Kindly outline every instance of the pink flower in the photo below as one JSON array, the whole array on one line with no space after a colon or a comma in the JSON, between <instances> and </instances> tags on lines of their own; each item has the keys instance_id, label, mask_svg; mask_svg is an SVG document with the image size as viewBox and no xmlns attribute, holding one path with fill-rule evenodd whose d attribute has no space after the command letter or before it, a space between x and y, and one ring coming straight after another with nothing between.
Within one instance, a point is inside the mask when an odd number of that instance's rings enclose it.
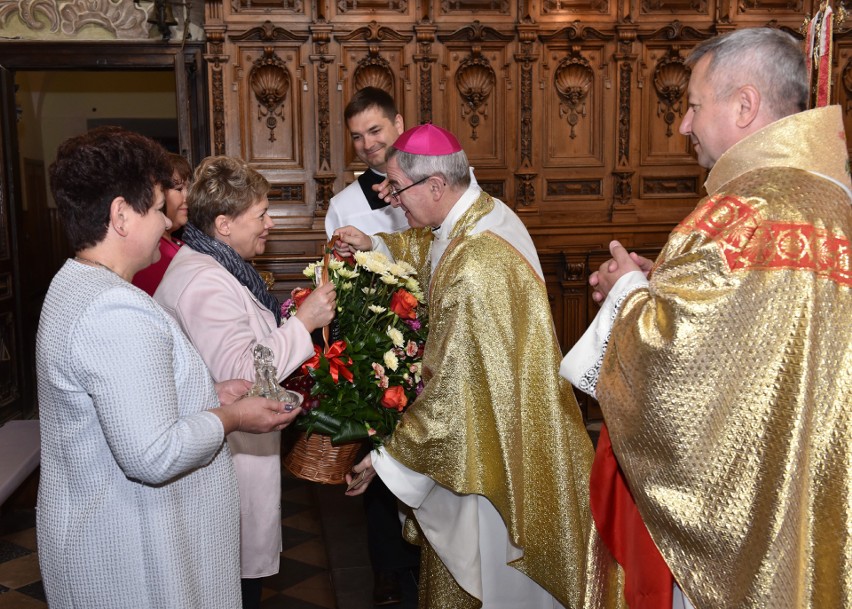
<instances>
[{"instance_id":1,"label":"pink flower","mask_svg":"<svg viewBox=\"0 0 852 609\"><path fill-rule=\"evenodd\" d=\"M417 354L418 346L416 342L409 340L405 348L405 352L408 357L413 357Z\"/></svg>"}]
</instances>

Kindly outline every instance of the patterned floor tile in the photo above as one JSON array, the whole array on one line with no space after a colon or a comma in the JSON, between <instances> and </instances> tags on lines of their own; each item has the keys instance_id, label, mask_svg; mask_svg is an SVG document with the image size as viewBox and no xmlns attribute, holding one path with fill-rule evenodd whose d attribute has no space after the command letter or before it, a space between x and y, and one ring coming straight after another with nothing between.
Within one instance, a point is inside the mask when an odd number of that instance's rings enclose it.
<instances>
[{"instance_id":1,"label":"patterned floor tile","mask_svg":"<svg viewBox=\"0 0 852 609\"><path fill-rule=\"evenodd\" d=\"M342 489L321 487L313 483L286 477L282 481L282 552L280 573L263 579L262 609L372 609L371 594L372 575L366 555L364 526L360 501L339 498ZM39 571L34 509L17 509L0 512L0 609L48 609ZM332 555L345 558L344 563L332 564L328 558ZM353 543L360 547L354 552L351 547ZM399 609L410 609L405 602ZM344 525L345 535L338 529Z\"/></svg>"}]
</instances>

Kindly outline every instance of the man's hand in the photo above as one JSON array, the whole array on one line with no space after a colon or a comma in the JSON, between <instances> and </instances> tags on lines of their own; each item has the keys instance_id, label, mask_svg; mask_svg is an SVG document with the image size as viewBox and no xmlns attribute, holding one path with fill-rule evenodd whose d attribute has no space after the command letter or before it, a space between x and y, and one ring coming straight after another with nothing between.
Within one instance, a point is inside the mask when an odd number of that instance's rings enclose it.
<instances>
[{"instance_id":1,"label":"man's hand","mask_svg":"<svg viewBox=\"0 0 852 609\"><path fill-rule=\"evenodd\" d=\"M385 178L381 183L372 185L372 189L377 193L378 197L387 203L391 204L391 189L389 179Z\"/></svg>"},{"instance_id":2,"label":"man's hand","mask_svg":"<svg viewBox=\"0 0 852 609\"><path fill-rule=\"evenodd\" d=\"M346 474L345 478L348 486L345 494L349 496L356 496L364 493L372 480L376 476L376 472L372 465L371 454L368 453L361 462L352 467L352 472Z\"/></svg>"},{"instance_id":3,"label":"man's hand","mask_svg":"<svg viewBox=\"0 0 852 609\"><path fill-rule=\"evenodd\" d=\"M631 252L629 255L634 262L638 265L645 276L647 278L651 271L653 267L654 261L647 258L645 258L634 252Z\"/></svg>"},{"instance_id":4,"label":"man's hand","mask_svg":"<svg viewBox=\"0 0 852 609\"><path fill-rule=\"evenodd\" d=\"M635 254L631 255L619 242L614 240L610 244L609 248L613 258L601 265L599 269L590 276L589 283L594 289L592 297L597 304L603 302L618 279L626 273L634 271L642 271L646 276L650 269L650 261Z\"/></svg>"},{"instance_id":5,"label":"man's hand","mask_svg":"<svg viewBox=\"0 0 852 609\"><path fill-rule=\"evenodd\" d=\"M369 235L367 235L353 226L345 226L334 231L334 236L337 237L334 244L335 250L344 256L350 256L356 251L367 251L372 249L372 241Z\"/></svg>"}]
</instances>

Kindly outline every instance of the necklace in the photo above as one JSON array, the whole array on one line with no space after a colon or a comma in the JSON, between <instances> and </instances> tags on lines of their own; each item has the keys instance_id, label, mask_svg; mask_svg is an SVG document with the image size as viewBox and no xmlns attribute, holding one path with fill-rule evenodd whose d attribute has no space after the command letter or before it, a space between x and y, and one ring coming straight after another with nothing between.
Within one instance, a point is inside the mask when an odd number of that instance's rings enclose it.
<instances>
[{"instance_id":1,"label":"necklace","mask_svg":"<svg viewBox=\"0 0 852 609\"><path fill-rule=\"evenodd\" d=\"M100 267L107 270L116 275L119 276L115 271L106 265L102 263L95 260L76 255L75 254L74 260L87 264L91 266L95 266Z\"/></svg>"}]
</instances>

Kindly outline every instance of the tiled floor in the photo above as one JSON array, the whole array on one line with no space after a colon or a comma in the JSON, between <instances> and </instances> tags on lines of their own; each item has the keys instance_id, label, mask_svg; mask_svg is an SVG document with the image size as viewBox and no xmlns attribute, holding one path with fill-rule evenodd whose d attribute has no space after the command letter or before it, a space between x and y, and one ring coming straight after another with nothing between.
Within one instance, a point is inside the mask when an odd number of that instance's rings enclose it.
<instances>
[{"instance_id":1,"label":"tiled floor","mask_svg":"<svg viewBox=\"0 0 852 609\"><path fill-rule=\"evenodd\" d=\"M345 497L342 486L325 486L285 477L283 481L282 525L283 547L280 574L264 579L262 609L372 609L371 595L372 575L367 554L363 507L359 498ZM38 567L34 510L28 507L7 507L0 514L0 609L43 609L47 607ZM416 605L416 586L413 577L404 582L405 599L402 604L392 605L389 609L414 609Z\"/></svg>"}]
</instances>

